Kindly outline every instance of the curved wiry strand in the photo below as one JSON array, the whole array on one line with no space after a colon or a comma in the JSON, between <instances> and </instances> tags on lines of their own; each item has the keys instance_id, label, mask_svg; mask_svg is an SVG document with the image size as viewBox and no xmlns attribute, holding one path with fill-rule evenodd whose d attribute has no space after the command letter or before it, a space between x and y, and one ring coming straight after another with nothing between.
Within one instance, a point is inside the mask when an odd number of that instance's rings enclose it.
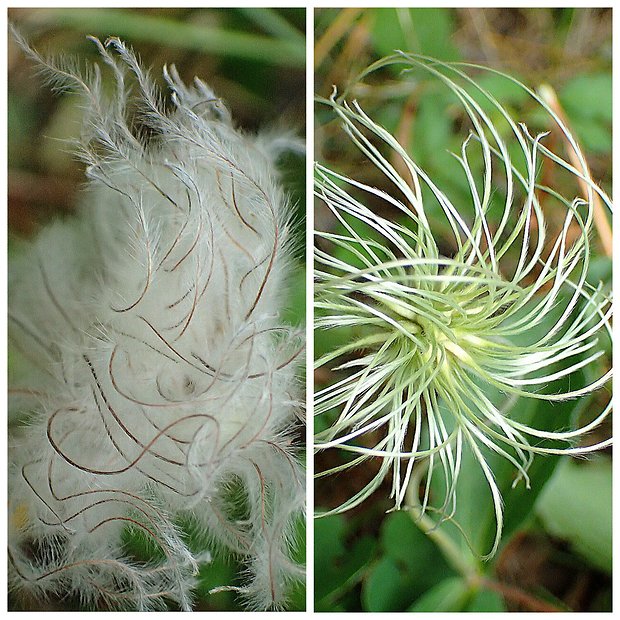
<instances>
[{"instance_id":1,"label":"curved wiry strand","mask_svg":"<svg viewBox=\"0 0 620 620\"><path fill-rule=\"evenodd\" d=\"M316 329L353 330L356 335L316 359L316 368L331 366L339 378L315 394L315 414L330 421L316 437L316 450L338 449L353 454L353 459L319 474L323 476L357 466L372 457L382 459L378 472L359 492L326 515L359 506L391 474L395 509L404 508L407 496L418 495L422 481L425 488L414 508L422 514L428 510L438 515L438 523L455 518L463 450L468 450L477 462L491 494L497 526L489 557L495 554L500 543L503 524L502 496L486 455L494 454L508 461L529 487L528 469L535 454L584 454L610 445L610 439L583 446L574 443L605 421L611 409L610 400L594 418L576 429L548 431L512 418L512 407L518 397L556 402L590 395L608 386L612 372L599 367L602 338L611 338L611 296L601 285L596 288L587 283L595 195L610 206L610 200L590 177L583 153L563 122L540 97L507 75L538 103L574 150L579 169L545 147L546 133L532 135L524 125L515 122L497 100L466 73L469 65L445 63L401 52L371 65L358 79L386 67L422 70L445 85L460 105L472 128L455 158L469 192L470 205L456 204L385 128L375 123L357 102L335 97L318 100L334 111L352 142L384 176L386 189L376 188L317 163L314 192L339 223L340 230L316 231ZM569 170L585 188L585 196L571 198L538 182L540 162ZM364 205L364 198L382 202L387 213L395 210L401 217L393 219ZM547 201L562 209L559 227L549 226ZM439 505L430 505L434 476L443 481ZM444 256L437 240L441 229L442 244L452 252ZM504 120L508 130L500 131L492 118ZM428 192L436 202L432 209L425 204ZM409 177L400 174L394 161L398 160Z\"/></svg>"},{"instance_id":2,"label":"curved wiry strand","mask_svg":"<svg viewBox=\"0 0 620 620\"><path fill-rule=\"evenodd\" d=\"M297 386L295 372L301 348L300 332L279 320L289 263L288 208L263 137L245 136L233 128L229 113L203 82L185 87L173 66L165 72L175 108L169 114L157 89L129 48L115 38L102 43L92 38L113 77L116 92L104 98L98 69L84 75L29 52L59 84L78 86L89 108L78 152L86 163L91 192L75 219L49 226L11 270L11 338L29 366L29 410L29 421L10 439L10 543L11 588L37 598L75 596L85 605L140 610L164 608L168 600L189 611L199 565L211 555L192 551L175 524L181 516L195 520L215 548L236 555L245 566L243 595L251 609L282 608L290 582L302 574L290 557L296 523L303 513L303 479L293 440ZM127 531L140 531L160 553L140 563L126 554ZM135 135L130 122L129 91L137 83L136 106L144 132ZM248 504L243 524L229 503ZM17 399L12 410L22 413Z\"/></svg>"}]
</instances>

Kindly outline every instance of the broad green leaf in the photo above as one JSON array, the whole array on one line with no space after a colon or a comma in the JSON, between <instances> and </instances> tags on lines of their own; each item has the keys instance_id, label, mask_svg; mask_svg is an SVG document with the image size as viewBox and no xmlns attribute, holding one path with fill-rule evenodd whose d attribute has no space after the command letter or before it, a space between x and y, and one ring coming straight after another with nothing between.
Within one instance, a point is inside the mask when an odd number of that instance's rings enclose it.
<instances>
[{"instance_id":1,"label":"broad green leaf","mask_svg":"<svg viewBox=\"0 0 620 620\"><path fill-rule=\"evenodd\" d=\"M456 612L463 611L470 597L470 590L464 580L459 577L453 577L443 581L431 589L416 601L416 603L409 608L409 611L418 612Z\"/></svg>"},{"instance_id":2,"label":"broad green leaf","mask_svg":"<svg viewBox=\"0 0 620 620\"><path fill-rule=\"evenodd\" d=\"M558 468L536 504L536 512L540 517L549 533L570 542L574 549L594 566L611 574L612 564L612 468L610 459L601 456L584 463L579 463L572 459L566 459Z\"/></svg>"},{"instance_id":3,"label":"broad green leaf","mask_svg":"<svg viewBox=\"0 0 620 620\"><path fill-rule=\"evenodd\" d=\"M382 557L373 567L368 577L364 582L362 594L362 603L365 611L372 612L382 612L399 611L408 605L411 599L410 588L412 583L405 566L399 565L389 557Z\"/></svg>"},{"instance_id":4,"label":"broad green leaf","mask_svg":"<svg viewBox=\"0 0 620 620\"><path fill-rule=\"evenodd\" d=\"M419 106L415 118L413 132L413 149L415 158L423 160L428 159L432 160L438 152L445 152L448 147L451 135L451 119L445 111L447 102L445 96L441 93L426 93L420 99ZM458 168L456 161L452 160L452 167ZM438 109L443 112L438 114Z\"/></svg>"},{"instance_id":5,"label":"broad green leaf","mask_svg":"<svg viewBox=\"0 0 620 620\"><path fill-rule=\"evenodd\" d=\"M340 346L350 342L357 336L355 329L351 327L339 327L336 329L316 329L314 332L314 350L316 359ZM315 316L319 315L320 311L315 309Z\"/></svg>"},{"instance_id":6,"label":"broad green leaf","mask_svg":"<svg viewBox=\"0 0 620 620\"><path fill-rule=\"evenodd\" d=\"M464 611L471 612L506 612L507 610L502 596L496 592L491 590L479 590L473 597Z\"/></svg>"},{"instance_id":7,"label":"broad green leaf","mask_svg":"<svg viewBox=\"0 0 620 620\"><path fill-rule=\"evenodd\" d=\"M513 81L499 74L489 72L485 72L476 77L476 84L491 95L504 107L511 106L521 106L528 101L530 97L524 89ZM479 97L476 94L477 91L473 90L472 93L478 101ZM480 101L487 101L485 97ZM511 76L517 78L517 75Z\"/></svg>"},{"instance_id":8,"label":"broad green leaf","mask_svg":"<svg viewBox=\"0 0 620 620\"><path fill-rule=\"evenodd\" d=\"M612 147L612 135L610 125L598 119L576 116L571 118L570 125L586 154L590 153L595 154L606 154L610 152Z\"/></svg>"},{"instance_id":9,"label":"broad green leaf","mask_svg":"<svg viewBox=\"0 0 620 620\"><path fill-rule=\"evenodd\" d=\"M384 554L381 560L373 566L363 585L362 597L364 608L368 611L392 611L401 610L405 608L439 582L454 574L433 542L416 525L409 514L401 511L389 514L383 524L381 534L381 546Z\"/></svg>"},{"instance_id":10,"label":"broad green leaf","mask_svg":"<svg viewBox=\"0 0 620 620\"><path fill-rule=\"evenodd\" d=\"M560 100L570 117L581 118L599 119L611 123L612 117L612 78L611 73L599 73L595 74L582 74L572 79L559 93Z\"/></svg>"},{"instance_id":11,"label":"broad green leaf","mask_svg":"<svg viewBox=\"0 0 620 620\"><path fill-rule=\"evenodd\" d=\"M587 280L590 285L597 286L599 282L610 283L612 276L612 260L610 257L602 256L593 256L591 259L588 271Z\"/></svg>"},{"instance_id":12,"label":"broad green leaf","mask_svg":"<svg viewBox=\"0 0 620 620\"><path fill-rule=\"evenodd\" d=\"M380 55L388 55L399 49L423 54L443 60L455 60L459 58L458 52L452 41L455 25L453 21L453 13L449 10L441 8L381 8L374 10L375 23L372 30L373 42L377 51Z\"/></svg>"},{"instance_id":13,"label":"broad green leaf","mask_svg":"<svg viewBox=\"0 0 620 620\"><path fill-rule=\"evenodd\" d=\"M347 521L341 514L318 519L314 521L315 573L314 587L316 611L332 611L339 598L343 596L358 582L363 571L373 555L376 544L370 537L364 536L349 544L345 539L347 532Z\"/></svg>"}]
</instances>

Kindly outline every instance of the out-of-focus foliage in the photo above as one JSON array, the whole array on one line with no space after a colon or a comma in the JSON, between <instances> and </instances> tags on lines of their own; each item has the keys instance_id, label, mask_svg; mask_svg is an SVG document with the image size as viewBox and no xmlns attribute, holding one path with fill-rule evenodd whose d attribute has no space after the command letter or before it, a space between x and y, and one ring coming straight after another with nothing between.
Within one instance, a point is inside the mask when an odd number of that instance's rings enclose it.
<instances>
[{"instance_id":1,"label":"out-of-focus foliage","mask_svg":"<svg viewBox=\"0 0 620 620\"><path fill-rule=\"evenodd\" d=\"M513 490L514 469L495 454L489 459L505 498L505 533L499 555L491 562L482 562L470 552L456 528L447 522L440 527L455 552L450 559L431 536L424 536L408 512L390 513L389 482L354 511L316 521L315 540L316 609L323 611L547 611L554 610L603 611L612 609L609 551L611 547L610 454L602 454L591 462L538 456L530 470L533 488L527 491L521 483ZM604 9L362 9L317 9L315 20L315 88L318 95L328 97L334 84L350 100L357 98L371 118L391 132L455 204L472 202L467 186L455 173L454 153L458 153L467 132L444 90L417 74L385 76L355 84L355 77L374 61L398 48L445 60L478 63L508 73L534 89L548 83L555 89L566 117L587 158L593 176L608 193L611 188L611 10ZM381 188L382 178L345 139L327 106L315 107L315 159L345 175ZM493 513L479 472L463 463L459 495L459 521L477 549L485 550L494 531ZM582 399L555 404L517 402L512 411L525 422L535 419L540 428L552 429L585 416L592 401ZM524 122L533 132L549 130L523 91L488 73L479 82L503 104L517 122ZM334 508L361 488L376 473L369 461L368 472L355 470L315 481L316 510ZM594 240L590 282L611 282L611 259L604 254L599 238ZM333 334L319 329L315 334L315 356L334 349ZM330 230L329 214L316 204L316 228ZM338 465L333 455L318 454L316 472ZM314 376L317 390L331 382L323 368ZM548 179L541 170L545 183L554 186L566 181L562 175ZM562 143L549 146L564 153ZM611 349L603 364L611 364ZM492 119L502 131L501 119ZM610 425L600 432L610 435ZM364 237L369 231L355 230Z\"/></svg>"},{"instance_id":2,"label":"out-of-focus foliage","mask_svg":"<svg viewBox=\"0 0 620 620\"><path fill-rule=\"evenodd\" d=\"M545 528L549 533L570 543L571 547L585 558L590 564L608 573L612 571L612 549L610 543L612 535L612 521L610 512L612 485L612 472L608 459L600 458L583 465L567 460L559 466L536 505L536 513L540 516Z\"/></svg>"}]
</instances>

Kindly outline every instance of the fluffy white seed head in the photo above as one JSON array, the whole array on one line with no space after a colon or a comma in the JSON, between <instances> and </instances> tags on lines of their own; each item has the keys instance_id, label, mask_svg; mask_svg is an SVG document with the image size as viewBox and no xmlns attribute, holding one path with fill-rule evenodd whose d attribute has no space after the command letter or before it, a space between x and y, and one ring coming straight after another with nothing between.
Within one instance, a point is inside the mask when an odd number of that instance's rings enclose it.
<instances>
[{"instance_id":1,"label":"fluffy white seed head","mask_svg":"<svg viewBox=\"0 0 620 620\"><path fill-rule=\"evenodd\" d=\"M142 609L160 608L167 597L188 610L199 561L175 526L180 516L192 516L215 544L241 558L249 568L243 592L250 605L263 609L283 604L287 583L301 572L289 559L291 530L303 509L303 478L293 444L298 389L295 373L303 342L299 333L281 322L291 250L288 232L289 210L273 164L278 145L235 129L223 104L201 80L186 88L173 66L164 71L173 104L169 111L131 51L117 38L103 44L94 40L117 83L113 98L104 97L97 67L86 76L32 54L57 86L78 91L85 101L85 119L77 150L87 166L89 184L76 217L49 225L10 269L10 338L27 366L23 385L14 386L13 414L28 412L28 422L10 439L11 580L16 589L32 589L35 596L73 593L89 604ZM139 529L159 550L160 562L137 563L124 554L123 532Z\"/></svg>"}]
</instances>

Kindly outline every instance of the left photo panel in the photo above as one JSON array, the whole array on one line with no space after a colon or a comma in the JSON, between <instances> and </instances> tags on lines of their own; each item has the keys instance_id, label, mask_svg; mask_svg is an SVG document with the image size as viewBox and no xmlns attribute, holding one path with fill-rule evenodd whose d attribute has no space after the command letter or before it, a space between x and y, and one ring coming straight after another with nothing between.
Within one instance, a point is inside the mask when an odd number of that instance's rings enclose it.
<instances>
[{"instance_id":1,"label":"left photo panel","mask_svg":"<svg viewBox=\"0 0 620 620\"><path fill-rule=\"evenodd\" d=\"M8 11L8 281L9 422L8 427L8 609L34 611L226 611L305 610L306 487L305 482L305 220L306 12L304 8L152 9L25 9Z\"/></svg>"}]
</instances>

